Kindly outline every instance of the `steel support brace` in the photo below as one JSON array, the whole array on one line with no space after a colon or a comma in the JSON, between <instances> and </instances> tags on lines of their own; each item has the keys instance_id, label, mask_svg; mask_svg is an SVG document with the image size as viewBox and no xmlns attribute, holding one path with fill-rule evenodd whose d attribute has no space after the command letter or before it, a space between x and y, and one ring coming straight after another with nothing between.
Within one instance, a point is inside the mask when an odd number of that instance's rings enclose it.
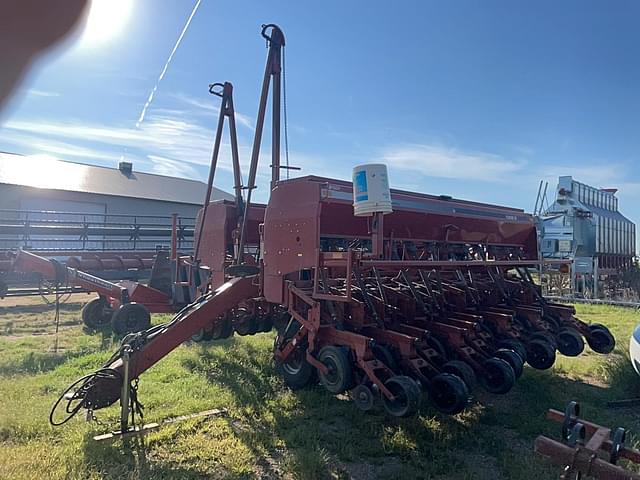
<instances>
[{"instance_id":1,"label":"steel support brace","mask_svg":"<svg viewBox=\"0 0 640 480\"><path fill-rule=\"evenodd\" d=\"M123 433L128 431L128 422L130 410L130 364L130 357L132 350L129 345L125 345L123 349L122 357L122 375L123 381L121 390L120 405L121 403L120 426L120 432Z\"/></svg>"}]
</instances>

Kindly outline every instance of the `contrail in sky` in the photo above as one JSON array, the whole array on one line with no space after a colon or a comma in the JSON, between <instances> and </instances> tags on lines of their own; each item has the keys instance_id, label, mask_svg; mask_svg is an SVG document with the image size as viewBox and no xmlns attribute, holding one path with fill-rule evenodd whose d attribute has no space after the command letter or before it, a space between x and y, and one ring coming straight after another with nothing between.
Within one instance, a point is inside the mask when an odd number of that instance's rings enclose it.
<instances>
[{"instance_id":1,"label":"contrail in sky","mask_svg":"<svg viewBox=\"0 0 640 480\"><path fill-rule=\"evenodd\" d=\"M160 74L158 79L149 96L144 106L136 123L136 128L138 128L144 120L146 112L152 101L160 83L163 79L166 73L174 55L180 45L182 40L188 29L192 20L198 9L202 0L197 0L171 52Z\"/></svg>"}]
</instances>

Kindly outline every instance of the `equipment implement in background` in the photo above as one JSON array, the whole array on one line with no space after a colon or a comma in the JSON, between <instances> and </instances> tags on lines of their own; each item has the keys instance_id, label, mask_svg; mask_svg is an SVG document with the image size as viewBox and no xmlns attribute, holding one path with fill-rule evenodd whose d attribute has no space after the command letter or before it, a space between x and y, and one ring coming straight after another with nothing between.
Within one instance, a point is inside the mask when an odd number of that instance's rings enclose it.
<instances>
[{"instance_id":1,"label":"equipment implement in background","mask_svg":"<svg viewBox=\"0 0 640 480\"><path fill-rule=\"evenodd\" d=\"M553 463L563 467L562 480L577 480L585 476L602 480L640 480L640 474L630 472L617 462L621 460L626 460L635 464L640 464L640 451L625 446L626 430L620 426L614 430L601 426L579 418L580 411L578 402L570 402L564 413L550 408L547 414L548 419L562 424L561 437L561 442L542 436L537 437L535 441L535 451L548 459Z\"/></svg>"},{"instance_id":2,"label":"equipment implement in background","mask_svg":"<svg viewBox=\"0 0 640 480\"><path fill-rule=\"evenodd\" d=\"M537 369L550 369L558 352L577 357L588 343L595 352L610 353L616 343L606 327L586 324L576 317L574 308L546 301L529 272L539 266L536 231L533 218L522 210L400 190L389 190L386 169L361 167L356 183L315 176L279 180L279 136L272 137L272 184L267 205L252 204L250 197L255 181L268 87L285 36L273 24L262 28L269 47L244 208L238 209L238 202L218 201L207 204L207 214L198 223L199 261L211 269L211 290L180 311L171 322L125 337L122 347L130 349L129 376L133 385L142 373L188 339L206 340L224 338L234 331L242 336L270 330L274 325L278 332L274 346L275 367L290 388L297 389L320 383L332 394L349 393L358 409L369 410L380 400L388 415L402 417L415 414L423 397L429 398L434 408L447 415L462 412L476 386L496 395L508 392L522 373L524 362ZM70 389L75 404L94 411L115 403L129 386L123 380L121 350L97 373ZM354 198L376 191L380 199L364 209L365 216L354 216ZM279 121L279 108L274 109L274 123ZM373 190L369 188L374 181L381 181Z\"/></svg>"},{"instance_id":3,"label":"equipment implement in background","mask_svg":"<svg viewBox=\"0 0 640 480\"><path fill-rule=\"evenodd\" d=\"M233 98L233 87L230 82L210 84L208 92L221 98L220 111L214 144L209 178L203 207L199 213L195 229L194 252L192 256L178 254L178 245L181 233L177 215L172 215L170 258L166 251L158 251L154 257L148 285L131 280L110 281L77 268L66 266L55 260L21 250L8 263L11 271L21 273L39 273L44 279L53 281L66 292L78 287L87 292L96 292L99 296L85 305L82 312L83 323L92 330L110 324L115 332L120 335L143 330L150 326L150 313L175 313L207 291L209 284L209 269L199 261L202 236L202 225L206 220L221 143L225 118L229 119L231 149L234 174L235 208L238 219L242 218L244 211ZM4 296L3 287L0 283L0 296ZM228 336L233 332L229 330L221 334ZM119 260L124 269L124 260Z\"/></svg>"}]
</instances>

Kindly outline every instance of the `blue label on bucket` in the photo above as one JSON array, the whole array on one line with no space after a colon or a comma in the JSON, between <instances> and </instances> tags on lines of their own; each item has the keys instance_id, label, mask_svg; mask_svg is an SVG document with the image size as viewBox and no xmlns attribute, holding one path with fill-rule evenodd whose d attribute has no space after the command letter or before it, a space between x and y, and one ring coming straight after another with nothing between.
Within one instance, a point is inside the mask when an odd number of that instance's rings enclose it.
<instances>
[{"instance_id":1,"label":"blue label on bucket","mask_svg":"<svg viewBox=\"0 0 640 480\"><path fill-rule=\"evenodd\" d=\"M640 344L640 325L638 326L637 326L633 333L633 337L638 344Z\"/></svg>"},{"instance_id":2,"label":"blue label on bucket","mask_svg":"<svg viewBox=\"0 0 640 480\"><path fill-rule=\"evenodd\" d=\"M368 200L366 171L363 170L356 173L354 179L355 197L356 201L366 201Z\"/></svg>"}]
</instances>

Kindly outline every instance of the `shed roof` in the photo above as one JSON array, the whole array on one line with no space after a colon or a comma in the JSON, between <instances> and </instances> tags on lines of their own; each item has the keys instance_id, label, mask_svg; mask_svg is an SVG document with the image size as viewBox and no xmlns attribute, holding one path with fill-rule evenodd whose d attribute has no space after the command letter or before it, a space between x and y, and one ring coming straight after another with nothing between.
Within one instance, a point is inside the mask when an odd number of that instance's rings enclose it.
<instances>
[{"instance_id":1,"label":"shed roof","mask_svg":"<svg viewBox=\"0 0 640 480\"><path fill-rule=\"evenodd\" d=\"M146 199L197 205L202 205L205 196L207 185L200 181L134 171L127 175L116 168L89 165L35 156L27 156L0 152L0 184L7 184L38 188L89 193L114 196ZM214 187L211 200L233 199L232 195Z\"/></svg>"}]
</instances>

